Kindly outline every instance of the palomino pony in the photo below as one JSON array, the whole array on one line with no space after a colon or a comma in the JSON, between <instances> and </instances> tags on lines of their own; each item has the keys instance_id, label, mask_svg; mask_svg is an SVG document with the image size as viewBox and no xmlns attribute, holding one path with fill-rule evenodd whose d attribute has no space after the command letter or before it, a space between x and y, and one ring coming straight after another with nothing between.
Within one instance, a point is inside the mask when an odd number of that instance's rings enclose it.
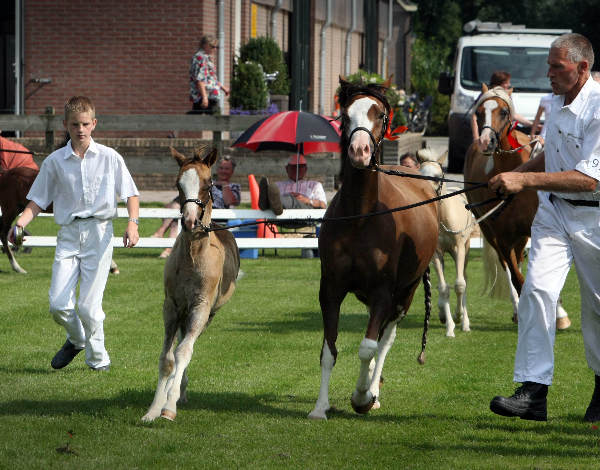
<instances>
[{"instance_id":1,"label":"palomino pony","mask_svg":"<svg viewBox=\"0 0 600 470\"><path fill-rule=\"evenodd\" d=\"M456 269L456 277L454 288L457 300L455 314L456 319L461 322L462 331L470 331L470 326L466 303L467 276L466 271L470 246L470 239L476 223L470 211L465 208L466 199L463 193L455 196L440 200L439 207L439 217L440 225L438 243L435 255L432 262L439 279L438 290L438 304L440 321L446 325L446 336L454 337L455 324L450 310L450 287L446 282L444 274L444 254L449 253L454 261ZM420 172L426 176L442 178L444 176L442 168L447 153L434 157L429 149L422 149L417 152L417 158L421 163ZM451 192L444 182L431 182L438 194L445 195Z\"/></svg>"},{"instance_id":2,"label":"palomino pony","mask_svg":"<svg viewBox=\"0 0 600 470\"><path fill-rule=\"evenodd\" d=\"M356 388L351 397L352 406L357 413L366 413L372 408L381 406L378 401L381 375L386 355L395 340L397 323L408 311L416 289L422 279L425 283L426 301L426 325L430 311L430 286L428 265L435 251L438 231L437 204L429 204L407 210L372 216L368 214L409 205L436 197L433 189L427 181L383 174L374 170L380 159L381 143L387 130L390 108L381 85L354 86L340 78L341 90L339 97L342 113L342 130L341 143L342 153L341 188L329 205L323 224L320 231L319 246L321 261L321 277L319 297L324 325L324 337L320 359L322 375L319 396L309 418L326 419L326 413L330 407L328 397L330 376L337 357L336 344L340 306L347 293L352 292L369 309L369 319L365 336L359 347L360 370ZM420 358L423 363L426 332L425 327ZM419 174L414 170L406 169L405 172Z\"/></svg>"},{"instance_id":3,"label":"palomino pony","mask_svg":"<svg viewBox=\"0 0 600 470\"><path fill-rule=\"evenodd\" d=\"M474 142L468 150L465 160L464 175L465 181L483 182L502 172L511 171L529 159L531 150L529 138L523 133L513 129L514 108L509 92L500 87L489 89L483 83L481 96L475 106L481 136L488 144L482 153ZM508 278L513 306L513 321L517 322L517 310L518 300L524 280L519 267L523 260L525 248L531 233L531 227L538 205L537 193L533 190L526 190L515 195L493 214L480 222L481 231L488 242L495 250ZM496 195L487 188L481 188L467 193L467 198L472 205L490 200ZM557 306L557 329L569 328L570 321L560 302ZM478 218L494 207L498 201L473 207L473 211Z\"/></svg>"},{"instance_id":4,"label":"palomino pony","mask_svg":"<svg viewBox=\"0 0 600 470\"><path fill-rule=\"evenodd\" d=\"M141 419L149 423L159 416L171 420L176 418L176 402L187 402L186 392L187 380L186 370L191 358L195 341L208 325L218 309L228 301L234 292L240 264L239 251L233 235L228 230L214 231L207 230L211 224L212 200L212 184L210 168L217 159L217 149L205 147L195 151L194 157L189 159L172 149L172 154L180 167L177 180L182 208L182 229L166 262L164 272L165 297L163 307L163 318L165 331L163 347L159 360L159 373L158 384L154 399L146 415ZM181 338L175 350L175 336L179 332Z\"/></svg>"},{"instance_id":5,"label":"palomino pony","mask_svg":"<svg viewBox=\"0 0 600 470\"><path fill-rule=\"evenodd\" d=\"M27 167L15 167L0 173L0 208L2 212L2 216L0 224L0 240L5 248L10 263L14 272L25 274L26 272L18 263L15 258L14 254L8 243L7 237L13 221L19 213L23 211L27 203L26 196L38 173L38 170Z\"/></svg>"}]
</instances>

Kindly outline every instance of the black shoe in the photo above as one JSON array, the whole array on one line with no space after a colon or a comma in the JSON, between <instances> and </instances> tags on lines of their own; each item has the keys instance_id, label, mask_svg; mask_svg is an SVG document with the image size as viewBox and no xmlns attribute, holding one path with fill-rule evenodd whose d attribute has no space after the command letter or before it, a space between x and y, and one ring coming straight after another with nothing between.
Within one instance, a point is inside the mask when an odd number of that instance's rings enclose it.
<instances>
[{"instance_id":1,"label":"black shoe","mask_svg":"<svg viewBox=\"0 0 600 470\"><path fill-rule=\"evenodd\" d=\"M588 407L584 416L584 421L591 422L596 422L600 421L600 376L595 375L595 387L591 401Z\"/></svg>"},{"instance_id":2,"label":"black shoe","mask_svg":"<svg viewBox=\"0 0 600 470\"><path fill-rule=\"evenodd\" d=\"M281 215L283 211L283 206L281 200L280 192L278 186L275 184L269 184L267 193L268 197L269 205L271 209L275 215Z\"/></svg>"},{"instance_id":3,"label":"black shoe","mask_svg":"<svg viewBox=\"0 0 600 470\"><path fill-rule=\"evenodd\" d=\"M520 417L521 419L543 421L547 421L547 399L548 385L531 382L524 382L522 386L517 388L511 397L507 397L497 396L491 401L490 406L491 411L499 415L511 417Z\"/></svg>"},{"instance_id":4,"label":"black shoe","mask_svg":"<svg viewBox=\"0 0 600 470\"><path fill-rule=\"evenodd\" d=\"M79 352L83 350L75 347L68 339L62 347L56 354L52 360L51 363L52 368L57 369L63 368L69 364Z\"/></svg>"},{"instance_id":5,"label":"black shoe","mask_svg":"<svg viewBox=\"0 0 600 470\"><path fill-rule=\"evenodd\" d=\"M269 183L267 178L263 177L259 183L259 199L258 204L260 210L265 210L269 209L269 202L268 193Z\"/></svg>"},{"instance_id":6,"label":"black shoe","mask_svg":"<svg viewBox=\"0 0 600 470\"><path fill-rule=\"evenodd\" d=\"M106 372L110 370L110 364L107 365L98 367L90 367L91 370L99 372Z\"/></svg>"}]
</instances>

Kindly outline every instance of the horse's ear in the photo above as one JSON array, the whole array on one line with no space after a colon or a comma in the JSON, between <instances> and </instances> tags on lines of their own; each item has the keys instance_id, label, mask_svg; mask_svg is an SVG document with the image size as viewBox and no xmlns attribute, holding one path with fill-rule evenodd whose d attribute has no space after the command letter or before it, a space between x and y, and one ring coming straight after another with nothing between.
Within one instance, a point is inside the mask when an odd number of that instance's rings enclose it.
<instances>
[{"instance_id":1,"label":"horse's ear","mask_svg":"<svg viewBox=\"0 0 600 470\"><path fill-rule=\"evenodd\" d=\"M339 75L339 82L342 87L350 85L350 84L346 79L346 78L341 75Z\"/></svg>"},{"instance_id":2,"label":"horse's ear","mask_svg":"<svg viewBox=\"0 0 600 470\"><path fill-rule=\"evenodd\" d=\"M482 83L482 93L486 93L488 90L488 86L484 83Z\"/></svg>"},{"instance_id":3,"label":"horse's ear","mask_svg":"<svg viewBox=\"0 0 600 470\"><path fill-rule=\"evenodd\" d=\"M186 159L186 157L182 154L178 152L175 148L171 147L169 147L171 152L172 157L174 158L180 167L182 166Z\"/></svg>"},{"instance_id":4,"label":"horse's ear","mask_svg":"<svg viewBox=\"0 0 600 470\"><path fill-rule=\"evenodd\" d=\"M386 81L381 84L381 86L387 89L391 87L393 75L394 74L390 75Z\"/></svg>"},{"instance_id":5,"label":"horse's ear","mask_svg":"<svg viewBox=\"0 0 600 470\"><path fill-rule=\"evenodd\" d=\"M215 163L218 157L218 151L216 147L212 147L202 160L204 164L205 164L210 167Z\"/></svg>"}]
</instances>

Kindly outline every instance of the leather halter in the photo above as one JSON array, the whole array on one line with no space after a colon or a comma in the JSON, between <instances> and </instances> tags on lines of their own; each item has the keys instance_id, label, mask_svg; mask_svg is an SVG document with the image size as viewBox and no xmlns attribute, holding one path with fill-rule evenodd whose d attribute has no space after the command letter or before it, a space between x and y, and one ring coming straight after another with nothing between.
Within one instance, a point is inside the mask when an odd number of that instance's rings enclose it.
<instances>
[{"instance_id":1,"label":"leather halter","mask_svg":"<svg viewBox=\"0 0 600 470\"><path fill-rule=\"evenodd\" d=\"M373 150L370 159L369 168L374 168L381 163L374 158L379 155L379 150L386 134L389 123L390 106L386 101L382 100L380 96L368 90L362 90L362 91L351 94L350 97L366 95L374 98L381 102L386 109L383 118L383 122L381 134L378 140L376 140L371 130L361 126L354 128L350 133L348 137L349 142L352 138L353 134L358 131L365 131L369 136L373 144Z\"/></svg>"},{"instance_id":2,"label":"leather halter","mask_svg":"<svg viewBox=\"0 0 600 470\"><path fill-rule=\"evenodd\" d=\"M203 223L206 207L210 204L212 205L213 198L212 193L213 184L211 179L210 185L208 191L208 198L206 202L201 199L196 198L194 199L185 199L181 205L180 209L180 213L183 214L183 209L186 204L191 202L197 204L201 209L201 213L199 219L197 216L197 220L199 220L199 228L206 232L210 231L210 226L208 226ZM182 218L182 230L187 231L185 224L183 222L183 215ZM193 228L192 232L195 230Z\"/></svg>"}]
</instances>

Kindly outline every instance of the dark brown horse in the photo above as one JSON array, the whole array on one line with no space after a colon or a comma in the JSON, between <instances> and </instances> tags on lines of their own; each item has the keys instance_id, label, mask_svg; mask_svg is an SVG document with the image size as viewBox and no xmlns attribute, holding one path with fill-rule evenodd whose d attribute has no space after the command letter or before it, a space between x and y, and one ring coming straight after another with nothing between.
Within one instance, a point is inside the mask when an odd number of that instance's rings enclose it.
<instances>
[{"instance_id":1,"label":"dark brown horse","mask_svg":"<svg viewBox=\"0 0 600 470\"><path fill-rule=\"evenodd\" d=\"M13 252L8 243L7 238L12 222L16 217L25 207L27 203L26 196L38 173L38 170L26 167L16 167L5 171L0 172L0 208L2 212L2 216L0 226L0 240L5 248L8 258L13 270L18 273L27 273L20 266L16 260Z\"/></svg>"},{"instance_id":2,"label":"dark brown horse","mask_svg":"<svg viewBox=\"0 0 600 470\"><path fill-rule=\"evenodd\" d=\"M483 84L482 95L476 105L477 120L482 138L488 143L484 151L480 151L475 143L469 147L465 160L464 175L465 181L483 182L502 172L511 171L529 159L532 149L527 135L513 128L514 109L510 93L499 86L490 90ZM528 190L519 193L510 199L493 214L480 222L480 228L486 240L495 250L511 286L511 298L513 305L513 322L517 320L517 308L518 300L524 280L520 267L524 257L524 250L531 234L531 227L538 205L537 191ZM468 203L475 204L487 201L497 195L486 188L467 192ZM557 328L562 329L568 328L570 321L562 306L558 303L557 312ZM473 207L473 212L479 218L499 203L494 202Z\"/></svg>"},{"instance_id":3,"label":"dark brown horse","mask_svg":"<svg viewBox=\"0 0 600 470\"><path fill-rule=\"evenodd\" d=\"M433 203L408 210L361 218L367 214L408 205L435 197L434 189L427 181L388 175L375 171L374 165L380 161L381 142L387 128L390 109L384 94L385 86L353 86L340 78L341 90L339 97L342 113L342 155L341 188L332 201L326 213L326 218L358 217L353 219L324 221L320 233L321 279L319 296L324 326L324 337L321 354L321 385L318 400L309 418L325 419L329 404L328 396L330 376L337 357L336 344L340 306L346 295L352 293L369 308L369 319L365 335L358 352L361 363L357 385L350 401L356 412L367 413L371 408L380 406L378 399L381 374L386 355L395 340L397 323L408 311L416 289L423 278L426 287L427 315L430 311L430 289L428 265L436 249L438 233L437 205ZM420 360L424 359L425 329Z\"/></svg>"},{"instance_id":4,"label":"dark brown horse","mask_svg":"<svg viewBox=\"0 0 600 470\"><path fill-rule=\"evenodd\" d=\"M196 151L195 156L189 159L172 149L172 154L180 167L177 182L180 198L184 202L181 209L183 229L176 239L172 252L167 259L164 270L164 283L165 297L163 305L164 341L159 360L159 379L154 399L146 415L141 418L144 422L151 422L159 416L171 420L175 419L177 402L185 402L187 381L186 370L191 359L195 341L208 325L218 309L226 303L234 293L240 264L239 253L235 238L228 230L206 231L211 224L212 200L212 184L210 168L217 159L217 150L205 147ZM179 331L180 342L175 350L175 339Z\"/></svg>"}]
</instances>

